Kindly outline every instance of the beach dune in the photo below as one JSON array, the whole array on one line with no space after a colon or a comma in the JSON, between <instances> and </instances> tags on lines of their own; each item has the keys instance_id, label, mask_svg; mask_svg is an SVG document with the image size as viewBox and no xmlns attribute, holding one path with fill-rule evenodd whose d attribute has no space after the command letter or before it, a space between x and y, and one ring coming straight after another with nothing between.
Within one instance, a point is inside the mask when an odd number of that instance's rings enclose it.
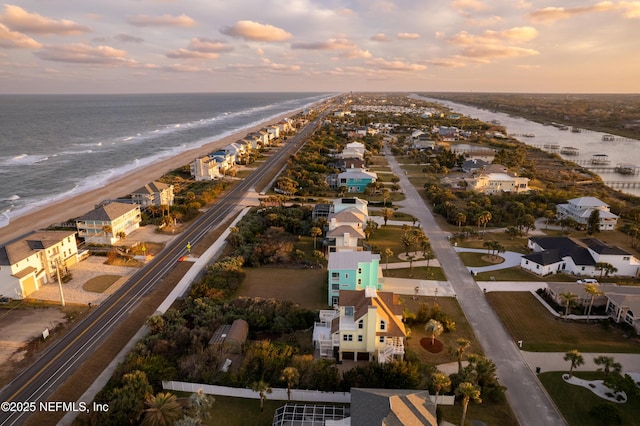
<instances>
[{"instance_id":1,"label":"beach dune","mask_svg":"<svg viewBox=\"0 0 640 426\"><path fill-rule=\"evenodd\" d=\"M81 193L77 195L33 210L20 217L14 218L5 226L0 229L0 244L6 243L31 231L45 228L52 224L63 222L82 215L91 210L102 201L126 196L131 192L148 183L159 178L170 171L188 164L195 159L243 138L247 134L261 129L270 124L275 123L286 117L290 117L294 113L288 113L245 130L214 141L199 148L186 151L174 156L149 165L121 176L104 187Z\"/></svg>"}]
</instances>

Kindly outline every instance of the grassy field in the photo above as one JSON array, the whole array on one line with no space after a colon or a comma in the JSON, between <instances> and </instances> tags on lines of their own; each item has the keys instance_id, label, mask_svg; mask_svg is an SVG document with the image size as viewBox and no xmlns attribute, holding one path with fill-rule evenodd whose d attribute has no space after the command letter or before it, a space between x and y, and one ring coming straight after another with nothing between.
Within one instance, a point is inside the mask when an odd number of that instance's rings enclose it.
<instances>
[{"instance_id":1,"label":"grassy field","mask_svg":"<svg viewBox=\"0 0 640 426\"><path fill-rule=\"evenodd\" d=\"M410 268L390 269L387 271L383 264L383 274L385 277L406 278L432 280L445 281L446 277L443 271L440 267L429 266L428 272L426 266L414 267L412 273Z\"/></svg>"},{"instance_id":2,"label":"grassy field","mask_svg":"<svg viewBox=\"0 0 640 426\"><path fill-rule=\"evenodd\" d=\"M264 404L264 411L260 413L260 401L256 399L235 398L222 396L215 396L215 402L209 413L210 417L204 421L204 424L214 426L243 426L247 425L264 426L270 426L273 421L273 417L277 408L283 405L284 401L272 401L267 399Z\"/></svg>"},{"instance_id":3,"label":"grassy field","mask_svg":"<svg viewBox=\"0 0 640 426\"><path fill-rule=\"evenodd\" d=\"M530 253L527 247L527 237L511 239L505 232L499 231L492 232L487 232L482 240L467 240L458 242L458 246L463 247L481 249L487 249L482 245L487 241L497 241L504 247L506 251L512 251L524 254Z\"/></svg>"},{"instance_id":4,"label":"grassy field","mask_svg":"<svg viewBox=\"0 0 640 426\"><path fill-rule=\"evenodd\" d=\"M596 420L587 413L595 406L607 402L607 401L599 397L588 389L567 383L562 378L562 373L558 372L549 372L538 375L539 379L567 421L570 426L598 426L604 423L594 421ZM630 397L626 403L618 403L612 404L617 408L621 418L621 425L637 425L640 418L640 398L636 397ZM587 380L603 380L603 373L599 372L575 372L574 376Z\"/></svg>"},{"instance_id":5,"label":"grassy field","mask_svg":"<svg viewBox=\"0 0 640 426\"><path fill-rule=\"evenodd\" d=\"M476 404L470 401L466 418L466 424L471 424L471 421L476 420L480 421L487 425L494 426L510 426L517 425L518 421L506 400L500 403L482 404ZM460 424L462 413L462 407L460 402L453 406L448 406L440 405L437 407L441 410L443 419L452 424L456 425Z\"/></svg>"},{"instance_id":6,"label":"grassy field","mask_svg":"<svg viewBox=\"0 0 640 426\"><path fill-rule=\"evenodd\" d=\"M499 256L492 258L496 261L490 262L484 259L489 254L485 253L463 252L459 252L458 255L464 264L465 266L478 267L493 265L505 262L503 258Z\"/></svg>"},{"instance_id":7,"label":"grassy field","mask_svg":"<svg viewBox=\"0 0 640 426\"><path fill-rule=\"evenodd\" d=\"M525 271L519 267L514 267L510 268L478 273L474 278L478 281L516 281L535 282L533 281L545 282L549 280L549 277L539 277L531 273ZM554 281L560 281L554 277L551 279Z\"/></svg>"},{"instance_id":8,"label":"grassy field","mask_svg":"<svg viewBox=\"0 0 640 426\"><path fill-rule=\"evenodd\" d=\"M624 337L622 332L614 328L606 328L599 324L591 324L568 322L557 319L544 308L533 295L527 292L492 292L487 294L488 300L502 321L505 327L514 340L523 340L523 349L527 351L556 352L563 352L576 349L582 352L619 353L640 353L640 344Z\"/></svg>"},{"instance_id":9,"label":"grassy field","mask_svg":"<svg viewBox=\"0 0 640 426\"><path fill-rule=\"evenodd\" d=\"M407 296L403 296L402 301L408 312L417 313L421 303L427 303L431 309L435 302L440 306L442 312L447 313L456 324L456 328L453 332L441 334L437 339L443 342L444 346L444 350L437 354L433 354L427 351L420 346L420 340L425 337L429 337L424 330L424 324L415 324L411 327L411 337L405 342L405 347L415 353L422 362L432 364L441 364L456 361L456 357L448 350L456 346L456 340L460 338L465 338L471 342L471 346L467 349L467 353L472 353L483 354L483 351L464 315L456 299L452 298L439 297L436 301L434 297L419 296L417 300Z\"/></svg>"},{"instance_id":10,"label":"grassy field","mask_svg":"<svg viewBox=\"0 0 640 426\"><path fill-rule=\"evenodd\" d=\"M385 264L387 260L383 253L386 248L389 248L393 251L394 255L389 257L389 263L404 261L397 257L397 255L405 252L405 248L401 245L402 228L401 226L389 225L384 226L380 226L366 243L378 248L382 254L381 255L381 265Z\"/></svg>"},{"instance_id":11,"label":"grassy field","mask_svg":"<svg viewBox=\"0 0 640 426\"><path fill-rule=\"evenodd\" d=\"M282 300L290 300L308 309L327 309L327 269L290 269L261 267L263 268L245 268L246 276L238 291L236 296L271 298Z\"/></svg>"},{"instance_id":12,"label":"grassy field","mask_svg":"<svg viewBox=\"0 0 640 426\"><path fill-rule=\"evenodd\" d=\"M90 279L83 285L83 289L86 291L98 293L102 293L108 289L111 285L122 277L118 275L102 275Z\"/></svg>"}]
</instances>

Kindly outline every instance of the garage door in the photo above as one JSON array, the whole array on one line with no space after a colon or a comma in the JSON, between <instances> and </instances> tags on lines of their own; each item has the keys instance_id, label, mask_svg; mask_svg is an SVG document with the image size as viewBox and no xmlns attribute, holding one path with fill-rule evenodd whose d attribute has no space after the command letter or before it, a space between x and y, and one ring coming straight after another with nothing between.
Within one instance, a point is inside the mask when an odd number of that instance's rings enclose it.
<instances>
[{"instance_id":1,"label":"garage door","mask_svg":"<svg viewBox=\"0 0 640 426\"><path fill-rule=\"evenodd\" d=\"M22 282L23 293L23 297L26 297L37 290L37 288L35 280L33 276L32 276L25 278Z\"/></svg>"}]
</instances>

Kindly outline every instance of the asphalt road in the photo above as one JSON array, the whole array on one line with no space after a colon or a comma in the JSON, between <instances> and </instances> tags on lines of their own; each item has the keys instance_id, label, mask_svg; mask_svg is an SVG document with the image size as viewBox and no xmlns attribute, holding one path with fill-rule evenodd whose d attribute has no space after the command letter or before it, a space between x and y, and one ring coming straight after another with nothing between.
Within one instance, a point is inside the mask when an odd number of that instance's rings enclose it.
<instances>
[{"instance_id":1,"label":"asphalt road","mask_svg":"<svg viewBox=\"0 0 640 426\"><path fill-rule=\"evenodd\" d=\"M447 279L456 293L458 301L484 350L486 355L494 361L497 367L497 374L501 384L507 387L506 395L511 406L521 425L526 426L555 426L566 425L565 421L519 352L519 350L488 303L482 291L476 283L439 226L424 201L391 154L389 148L385 145L385 154L393 173L400 177L400 184L406 196L406 200L402 202L403 206L420 221L422 228L429 238L434 253L445 273Z\"/></svg>"},{"instance_id":2,"label":"asphalt road","mask_svg":"<svg viewBox=\"0 0 640 426\"><path fill-rule=\"evenodd\" d=\"M153 290L156 284L174 268L178 260L185 253L187 242L195 247L207 233L222 223L229 214L237 208L245 193L251 189L284 160L300 148L317 127L330 108L325 113L287 140L286 144L210 209L195 220L189 228L174 239L168 246L143 268L130 277L129 281L103 303L93 310L68 333L55 343L34 363L0 391L0 403L3 403L0 412L0 426L22 424L31 413L42 410L41 402L45 402L60 385L95 351L111 332L121 324L135 308L144 296ZM59 407L53 406L54 411L60 411Z\"/></svg>"}]
</instances>

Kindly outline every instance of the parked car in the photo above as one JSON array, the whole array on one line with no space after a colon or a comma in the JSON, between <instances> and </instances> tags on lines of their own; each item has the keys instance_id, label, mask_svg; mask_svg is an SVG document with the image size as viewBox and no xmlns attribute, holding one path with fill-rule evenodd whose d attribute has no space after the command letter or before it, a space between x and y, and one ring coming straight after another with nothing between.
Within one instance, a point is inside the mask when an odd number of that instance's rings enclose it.
<instances>
[{"instance_id":1,"label":"parked car","mask_svg":"<svg viewBox=\"0 0 640 426\"><path fill-rule=\"evenodd\" d=\"M580 279L576 281L579 284L599 284L598 279L586 278L584 279Z\"/></svg>"}]
</instances>

